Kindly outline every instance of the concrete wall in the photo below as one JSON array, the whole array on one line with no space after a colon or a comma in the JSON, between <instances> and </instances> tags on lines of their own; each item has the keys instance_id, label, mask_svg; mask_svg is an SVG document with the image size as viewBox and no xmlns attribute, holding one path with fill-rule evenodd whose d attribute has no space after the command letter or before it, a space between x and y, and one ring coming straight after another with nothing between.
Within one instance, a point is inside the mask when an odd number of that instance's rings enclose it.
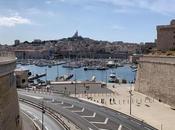
<instances>
[{"instance_id":1,"label":"concrete wall","mask_svg":"<svg viewBox=\"0 0 175 130\"><path fill-rule=\"evenodd\" d=\"M175 105L175 63L175 57L165 57L145 56L141 58L140 57L140 62L139 62L137 75L136 79L135 90L150 96L170 105L174 107Z\"/></svg>"},{"instance_id":2,"label":"concrete wall","mask_svg":"<svg viewBox=\"0 0 175 130\"><path fill-rule=\"evenodd\" d=\"M15 59L6 61L8 60L1 60L0 63L0 71L1 69L0 76L0 130L21 130L21 121L19 112L19 108L17 95L16 86L16 82L14 74L14 70L16 65Z\"/></svg>"},{"instance_id":3,"label":"concrete wall","mask_svg":"<svg viewBox=\"0 0 175 130\"><path fill-rule=\"evenodd\" d=\"M66 83L61 83L57 82L57 83L52 82L51 85L51 89L52 89L60 93L73 94L75 93L75 89L77 94L88 93L105 93L112 92L108 89L107 89L105 84L101 85L103 84L99 82L100 83L96 82L98 83L92 82L88 82L88 83L86 82L82 83L84 82L79 83L81 82L77 82L75 85L75 82L72 82L72 83L68 81L67 83L65 82Z\"/></svg>"}]
</instances>

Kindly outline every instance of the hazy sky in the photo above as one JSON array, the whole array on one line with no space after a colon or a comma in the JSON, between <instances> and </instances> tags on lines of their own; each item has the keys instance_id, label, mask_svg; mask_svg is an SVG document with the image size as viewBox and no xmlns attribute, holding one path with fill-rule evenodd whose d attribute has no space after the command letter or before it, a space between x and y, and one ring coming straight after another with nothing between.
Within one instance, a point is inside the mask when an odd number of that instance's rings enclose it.
<instances>
[{"instance_id":1,"label":"hazy sky","mask_svg":"<svg viewBox=\"0 0 175 130\"><path fill-rule=\"evenodd\" d=\"M156 37L156 25L163 24L169 24L170 20L175 16L175 0L0 0L0 44L13 44L14 39L19 39L22 41L26 40L31 41L34 39L39 39L43 40L52 39L60 39L60 38L72 36L75 31L78 30L80 35L91 38L99 40L117 41L119 40L131 42L138 42L153 41Z\"/></svg>"}]
</instances>

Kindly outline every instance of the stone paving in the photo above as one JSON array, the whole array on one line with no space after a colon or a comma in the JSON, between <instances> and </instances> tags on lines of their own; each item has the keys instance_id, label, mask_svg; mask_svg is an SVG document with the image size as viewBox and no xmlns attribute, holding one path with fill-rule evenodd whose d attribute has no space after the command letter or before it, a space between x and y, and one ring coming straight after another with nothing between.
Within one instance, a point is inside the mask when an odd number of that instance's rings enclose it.
<instances>
[{"instance_id":1,"label":"stone paving","mask_svg":"<svg viewBox=\"0 0 175 130\"><path fill-rule=\"evenodd\" d=\"M131 116L132 116L147 123L160 130L175 130L175 110L171 109L171 107L165 104L161 103L156 100L152 98L142 94L135 91L134 90L134 85L126 84L119 85L115 84L108 84L108 88L112 90L114 92L110 94L84 94L86 95L82 94L77 95L77 97L83 100L84 100L108 107L121 112L129 115L130 113L130 96L129 91L132 90L131 110Z\"/></svg>"}]
</instances>

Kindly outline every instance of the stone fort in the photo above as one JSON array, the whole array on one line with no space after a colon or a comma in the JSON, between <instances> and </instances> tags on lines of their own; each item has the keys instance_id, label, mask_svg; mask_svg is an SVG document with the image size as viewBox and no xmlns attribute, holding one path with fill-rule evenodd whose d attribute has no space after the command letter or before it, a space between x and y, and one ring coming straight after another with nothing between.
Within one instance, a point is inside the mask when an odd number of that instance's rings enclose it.
<instances>
[{"instance_id":1,"label":"stone fort","mask_svg":"<svg viewBox=\"0 0 175 130\"><path fill-rule=\"evenodd\" d=\"M170 57L164 56L144 56L142 57L141 57L139 62L136 80L135 89L135 90L150 96L160 101L170 105L170 106L175 107L175 64L175 57L168 56Z\"/></svg>"},{"instance_id":2,"label":"stone fort","mask_svg":"<svg viewBox=\"0 0 175 130\"><path fill-rule=\"evenodd\" d=\"M13 54L5 53L0 53L0 130L20 130L22 129L22 125L21 118L19 112L19 107L17 95L16 86L16 82L14 74L14 70L16 67L16 59L14 55Z\"/></svg>"}]
</instances>

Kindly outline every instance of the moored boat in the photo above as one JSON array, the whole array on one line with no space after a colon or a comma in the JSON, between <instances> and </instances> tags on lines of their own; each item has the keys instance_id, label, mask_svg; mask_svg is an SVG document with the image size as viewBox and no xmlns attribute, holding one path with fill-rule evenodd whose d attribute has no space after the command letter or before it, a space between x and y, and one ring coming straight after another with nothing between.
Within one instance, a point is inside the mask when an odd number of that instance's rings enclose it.
<instances>
[{"instance_id":1,"label":"moored boat","mask_svg":"<svg viewBox=\"0 0 175 130\"><path fill-rule=\"evenodd\" d=\"M119 83L119 80L114 72L110 74L108 82L111 83Z\"/></svg>"}]
</instances>

